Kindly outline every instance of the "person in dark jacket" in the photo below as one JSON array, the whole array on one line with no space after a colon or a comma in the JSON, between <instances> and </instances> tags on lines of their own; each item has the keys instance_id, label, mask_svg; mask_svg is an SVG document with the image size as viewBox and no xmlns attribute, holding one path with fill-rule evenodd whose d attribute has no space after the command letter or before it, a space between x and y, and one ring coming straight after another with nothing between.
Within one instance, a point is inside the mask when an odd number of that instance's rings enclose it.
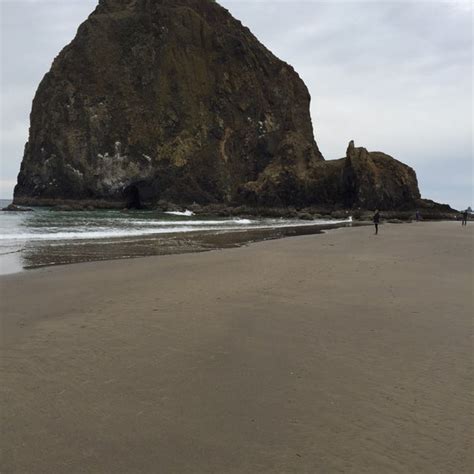
<instances>
[{"instance_id":1,"label":"person in dark jacket","mask_svg":"<svg viewBox=\"0 0 474 474\"><path fill-rule=\"evenodd\" d=\"M466 226L467 224L468 216L468 212L469 211L465 210L462 215L462 226Z\"/></svg>"},{"instance_id":2,"label":"person in dark jacket","mask_svg":"<svg viewBox=\"0 0 474 474\"><path fill-rule=\"evenodd\" d=\"M373 217L373 221L375 226L375 235L378 235L378 228L380 221L380 214L379 210L376 210Z\"/></svg>"}]
</instances>

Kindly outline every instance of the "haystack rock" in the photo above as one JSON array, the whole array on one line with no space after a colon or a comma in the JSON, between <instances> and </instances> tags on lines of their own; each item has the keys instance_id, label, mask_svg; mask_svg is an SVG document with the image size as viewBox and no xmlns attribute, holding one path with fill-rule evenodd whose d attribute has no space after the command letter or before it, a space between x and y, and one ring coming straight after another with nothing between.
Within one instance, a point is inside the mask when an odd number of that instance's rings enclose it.
<instances>
[{"instance_id":1,"label":"haystack rock","mask_svg":"<svg viewBox=\"0 0 474 474\"><path fill-rule=\"evenodd\" d=\"M305 85L291 66L279 60L225 9L212 0L101 0L97 8L79 28L75 40L63 49L42 81L33 102L30 133L15 193L15 202L39 203L57 199L86 200L90 199L124 203L135 201L151 202L162 199L178 202L237 202L250 192L263 174L278 176L288 170L297 177L302 177L313 163L323 159L314 140L309 108L310 96Z\"/></svg>"},{"instance_id":2,"label":"haystack rock","mask_svg":"<svg viewBox=\"0 0 474 474\"><path fill-rule=\"evenodd\" d=\"M211 0L101 0L96 9L80 27L74 40L62 50L40 84L33 102L29 140L26 146L14 198L16 204L88 203L93 205L138 207L164 200L180 204L199 203L245 204L263 206L300 206L330 204L384 208L411 205L419 196L415 175L411 169L383 154L368 153L365 149L349 147L347 159L325 162L316 144L309 110L310 96L305 85L293 68L277 58L225 9Z\"/></svg>"}]
</instances>

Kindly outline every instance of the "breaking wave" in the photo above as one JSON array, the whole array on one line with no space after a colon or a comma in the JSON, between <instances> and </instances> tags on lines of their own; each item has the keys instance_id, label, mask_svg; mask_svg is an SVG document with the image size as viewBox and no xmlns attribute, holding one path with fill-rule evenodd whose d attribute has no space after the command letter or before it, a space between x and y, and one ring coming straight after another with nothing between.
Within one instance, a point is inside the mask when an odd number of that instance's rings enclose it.
<instances>
[{"instance_id":1,"label":"breaking wave","mask_svg":"<svg viewBox=\"0 0 474 474\"><path fill-rule=\"evenodd\" d=\"M169 211L165 212L165 214L170 215L180 216L189 217L193 216L194 214L193 212L189 210L184 210L186 211Z\"/></svg>"}]
</instances>

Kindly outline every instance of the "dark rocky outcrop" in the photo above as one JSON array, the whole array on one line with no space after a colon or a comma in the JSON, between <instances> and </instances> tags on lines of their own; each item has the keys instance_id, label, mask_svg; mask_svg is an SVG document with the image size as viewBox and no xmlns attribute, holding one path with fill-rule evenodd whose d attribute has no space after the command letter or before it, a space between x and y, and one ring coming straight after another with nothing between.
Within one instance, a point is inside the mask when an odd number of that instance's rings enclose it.
<instances>
[{"instance_id":1,"label":"dark rocky outcrop","mask_svg":"<svg viewBox=\"0 0 474 474\"><path fill-rule=\"evenodd\" d=\"M318 183L314 186L315 191L324 190L315 196L315 201L322 203L341 203L344 208L381 209L412 209L417 206L420 196L416 175L412 168L381 152L369 152L364 148L355 146L352 140L347 149L346 157L340 160L328 161L317 165L314 174Z\"/></svg>"},{"instance_id":2,"label":"dark rocky outcrop","mask_svg":"<svg viewBox=\"0 0 474 474\"><path fill-rule=\"evenodd\" d=\"M369 152L364 148L355 146L352 140L347 149L346 157L338 160L321 161L312 165L302 180L295 184L293 179L293 199L297 199L295 203L301 206L315 206L333 213L341 208L348 209L373 209L378 208L382 210L391 209L413 209L420 205L420 195L416 175L412 168L381 152ZM266 189L262 186L255 194L259 196L265 196Z\"/></svg>"},{"instance_id":3,"label":"dark rocky outcrop","mask_svg":"<svg viewBox=\"0 0 474 474\"><path fill-rule=\"evenodd\" d=\"M1 211L10 212L29 212L33 211L32 209L28 208L20 207L16 205L12 204L9 204L9 205L1 209Z\"/></svg>"},{"instance_id":4,"label":"dark rocky outcrop","mask_svg":"<svg viewBox=\"0 0 474 474\"><path fill-rule=\"evenodd\" d=\"M30 133L14 194L15 204L74 206L78 201L82 206L138 208L164 201L180 204L247 206L255 208L326 207L331 211L340 208L413 208L420 197L414 171L387 155L349 146L346 159L325 162L314 140L309 108L310 98L307 88L292 67L278 59L226 10L212 0L100 0L98 7L80 27L74 40L63 49L42 81L33 102Z\"/></svg>"},{"instance_id":5,"label":"dark rocky outcrop","mask_svg":"<svg viewBox=\"0 0 474 474\"><path fill-rule=\"evenodd\" d=\"M178 202L233 202L241 199L270 165L273 174L281 174L287 165L296 176L303 176L312 164L323 159L314 140L309 110L310 97L307 88L292 67L276 58L245 27L218 4L209 0L101 0L98 7L80 27L73 42L63 49L42 81L33 102L30 133L15 193L15 201L31 202L58 199L119 201L135 205L160 199Z\"/></svg>"},{"instance_id":6,"label":"dark rocky outcrop","mask_svg":"<svg viewBox=\"0 0 474 474\"><path fill-rule=\"evenodd\" d=\"M343 196L345 207L352 207L356 206L368 209L378 208L382 209L409 208L415 206L417 201L421 198L415 171L408 166L381 152L369 152L364 148L355 148L353 140L348 147L342 175L343 183Z\"/></svg>"}]
</instances>

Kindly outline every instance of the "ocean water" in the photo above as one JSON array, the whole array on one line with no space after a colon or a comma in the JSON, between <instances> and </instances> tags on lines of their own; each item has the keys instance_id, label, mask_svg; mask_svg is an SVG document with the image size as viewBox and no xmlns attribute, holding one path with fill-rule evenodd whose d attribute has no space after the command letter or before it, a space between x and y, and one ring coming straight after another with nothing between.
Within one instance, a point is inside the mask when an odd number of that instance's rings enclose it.
<instances>
[{"instance_id":1,"label":"ocean water","mask_svg":"<svg viewBox=\"0 0 474 474\"><path fill-rule=\"evenodd\" d=\"M349 220L345 221L324 220L318 221L306 221L287 219L253 218L205 218L193 215L191 211L172 213L160 213L156 211L121 211L117 210L69 211L58 211L48 208L34 208L33 212L0 212L0 274L17 272L24 269L42 266L85 261L132 257L165 253L181 253L189 251L198 251L221 246L225 239L221 237L226 234L242 234L255 235L256 231L276 232L280 229L349 224ZM5 207L12 201L0 200L0 207ZM219 245L217 236L221 236Z\"/></svg>"}]
</instances>

